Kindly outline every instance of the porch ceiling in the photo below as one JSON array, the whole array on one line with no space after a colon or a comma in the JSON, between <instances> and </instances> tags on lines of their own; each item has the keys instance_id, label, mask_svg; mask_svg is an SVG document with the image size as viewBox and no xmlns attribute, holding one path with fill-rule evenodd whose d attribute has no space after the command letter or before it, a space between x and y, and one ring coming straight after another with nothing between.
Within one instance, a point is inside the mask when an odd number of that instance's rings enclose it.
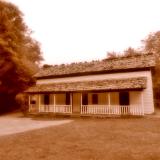
<instances>
[{"instance_id":1,"label":"porch ceiling","mask_svg":"<svg viewBox=\"0 0 160 160\"><path fill-rule=\"evenodd\" d=\"M42 84L36 85L31 87L27 90L24 92L30 93L34 93L53 92L67 92L86 91L100 91L104 90L109 91L115 90L132 89L142 89L146 88L147 78L145 77L138 77L136 78L117 79L104 80L88 81L83 81L64 83L58 83L46 84Z\"/></svg>"}]
</instances>

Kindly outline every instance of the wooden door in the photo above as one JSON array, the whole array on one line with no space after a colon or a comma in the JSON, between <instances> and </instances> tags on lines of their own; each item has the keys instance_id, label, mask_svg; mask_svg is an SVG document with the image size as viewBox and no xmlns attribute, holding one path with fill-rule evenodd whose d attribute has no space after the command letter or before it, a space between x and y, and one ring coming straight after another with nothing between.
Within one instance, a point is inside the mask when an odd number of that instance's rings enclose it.
<instances>
[{"instance_id":1,"label":"wooden door","mask_svg":"<svg viewBox=\"0 0 160 160\"><path fill-rule=\"evenodd\" d=\"M72 107L73 113L79 113L80 115L81 105L81 93L73 93L73 95L72 99L73 103L72 102L73 105L73 109Z\"/></svg>"}]
</instances>

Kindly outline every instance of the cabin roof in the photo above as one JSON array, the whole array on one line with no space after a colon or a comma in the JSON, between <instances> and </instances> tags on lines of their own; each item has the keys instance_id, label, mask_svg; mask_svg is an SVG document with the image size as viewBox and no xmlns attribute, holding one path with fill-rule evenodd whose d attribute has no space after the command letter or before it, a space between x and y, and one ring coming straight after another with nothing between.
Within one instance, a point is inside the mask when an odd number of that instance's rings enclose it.
<instances>
[{"instance_id":1,"label":"cabin roof","mask_svg":"<svg viewBox=\"0 0 160 160\"><path fill-rule=\"evenodd\" d=\"M146 88L147 78L145 77L138 77L134 78L116 79L103 80L89 81L82 81L65 83L61 83L43 84L38 84L29 88L26 92L29 93L35 93L54 92L67 92L86 91L110 91L128 89L136 89L134 90L142 89Z\"/></svg>"},{"instance_id":2,"label":"cabin roof","mask_svg":"<svg viewBox=\"0 0 160 160\"><path fill-rule=\"evenodd\" d=\"M154 54L144 54L140 55L127 57L116 58L110 59L105 59L100 61L84 62L68 64L56 65L46 68L42 68L35 76L35 78L40 79L46 78L59 77L64 76L62 77L68 76L92 74L95 73L93 74L112 72L121 72L131 70L137 70L146 68L150 68L155 66L155 59L153 55Z\"/></svg>"}]
</instances>

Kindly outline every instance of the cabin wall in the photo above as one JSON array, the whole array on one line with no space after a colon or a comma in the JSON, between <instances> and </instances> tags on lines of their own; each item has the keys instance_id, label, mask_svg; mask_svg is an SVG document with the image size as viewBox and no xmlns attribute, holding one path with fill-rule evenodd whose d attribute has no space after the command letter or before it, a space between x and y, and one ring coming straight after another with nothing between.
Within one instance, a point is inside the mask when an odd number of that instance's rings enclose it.
<instances>
[{"instance_id":1,"label":"cabin wall","mask_svg":"<svg viewBox=\"0 0 160 160\"><path fill-rule=\"evenodd\" d=\"M105 93L88 93L88 103L89 105L93 105L92 102L92 96L93 94L97 94L98 96L98 104L100 105L104 105L108 104L108 95L105 91Z\"/></svg>"},{"instance_id":2,"label":"cabin wall","mask_svg":"<svg viewBox=\"0 0 160 160\"><path fill-rule=\"evenodd\" d=\"M99 93L98 97L98 101L100 105L104 105L108 104L108 94L106 93Z\"/></svg>"},{"instance_id":3,"label":"cabin wall","mask_svg":"<svg viewBox=\"0 0 160 160\"><path fill-rule=\"evenodd\" d=\"M119 105L119 93L117 92L111 92L110 95L110 104L113 105Z\"/></svg>"},{"instance_id":4,"label":"cabin wall","mask_svg":"<svg viewBox=\"0 0 160 160\"><path fill-rule=\"evenodd\" d=\"M130 105L134 105L141 106L142 104L142 92L138 91L133 91L135 92L131 91L130 94Z\"/></svg>"},{"instance_id":5,"label":"cabin wall","mask_svg":"<svg viewBox=\"0 0 160 160\"><path fill-rule=\"evenodd\" d=\"M56 104L57 105L65 105L66 103L66 98L65 94L55 94Z\"/></svg>"},{"instance_id":6,"label":"cabin wall","mask_svg":"<svg viewBox=\"0 0 160 160\"><path fill-rule=\"evenodd\" d=\"M114 73L110 73L94 75L79 76L71 77L56 78L46 79L41 79L37 80L37 84L44 84L55 83L72 82L85 81L102 80L116 79L127 78L142 77L146 77L150 76L150 71L136 71L134 72L130 72Z\"/></svg>"},{"instance_id":7,"label":"cabin wall","mask_svg":"<svg viewBox=\"0 0 160 160\"><path fill-rule=\"evenodd\" d=\"M64 105L66 102L66 95L64 94L55 94L55 103L58 105ZM49 101L50 105L53 105L54 103L54 94L49 94ZM41 94L39 95L40 97L41 104L44 104L44 95L46 94ZM37 94L36 96L38 96Z\"/></svg>"}]
</instances>

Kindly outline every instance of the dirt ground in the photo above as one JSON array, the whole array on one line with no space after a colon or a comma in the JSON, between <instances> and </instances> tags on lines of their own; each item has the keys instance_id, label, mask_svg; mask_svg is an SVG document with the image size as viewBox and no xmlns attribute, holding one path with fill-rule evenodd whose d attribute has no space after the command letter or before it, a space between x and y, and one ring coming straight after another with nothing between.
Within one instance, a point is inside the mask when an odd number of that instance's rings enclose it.
<instances>
[{"instance_id":1,"label":"dirt ground","mask_svg":"<svg viewBox=\"0 0 160 160\"><path fill-rule=\"evenodd\" d=\"M147 118L119 118L97 119L93 118L89 119L74 119L73 122L62 125L38 129L21 133L3 136L0 136L0 158L3 160L16 160L20 159L25 160L42 160L85 160L156 160L160 159L160 118L155 118L149 117Z\"/></svg>"},{"instance_id":2,"label":"dirt ground","mask_svg":"<svg viewBox=\"0 0 160 160\"><path fill-rule=\"evenodd\" d=\"M26 118L21 114L23 113L11 113L13 114L9 114L2 116L0 116L0 136L11 134L13 134L27 131L41 128L45 128L46 127L59 125L71 122L73 120L44 120L34 120L30 118Z\"/></svg>"}]
</instances>

